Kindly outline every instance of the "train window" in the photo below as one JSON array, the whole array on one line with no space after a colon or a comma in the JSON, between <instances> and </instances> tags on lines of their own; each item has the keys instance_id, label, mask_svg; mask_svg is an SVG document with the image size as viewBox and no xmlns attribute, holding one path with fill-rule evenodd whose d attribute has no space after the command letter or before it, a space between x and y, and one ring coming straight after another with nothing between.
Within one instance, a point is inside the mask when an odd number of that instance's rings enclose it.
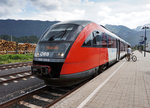
<instances>
[{"instance_id":1,"label":"train window","mask_svg":"<svg viewBox=\"0 0 150 108\"><path fill-rule=\"evenodd\" d=\"M107 35L103 33L102 36L102 43L101 43L103 48L107 48Z\"/></svg>"},{"instance_id":2,"label":"train window","mask_svg":"<svg viewBox=\"0 0 150 108\"><path fill-rule=\"evenodd\" d=\"M112 37L112 48L116 48L116 39Z\"/></svg>"},{"instance_id":3,"label":"train window","mask_svg":"<svg viewBox=\"0 0 150 108\"><path fill-rule=\"evenodd\" d=\"M112 40L111 36L108 35L108 48L111 48L112 46Z\"/></svg>"},{"instance_id":4,"label":"train window","mask_svg":"<svg viewBox=\"0 0 150 108\"><path fill-rule=\"evenodd\" d=\"M120 51L125 51L125 47L123 42L120 42Z\"/></svg>"},{"instance_id":5,"label":"train window","mask_svg":"<svg viewBox=\"0 0 150 108\"><path fill-rule=\"evenodd\" d=\"M127 43L126 45L125 43L125 51L127 51L128 47Z\"/></svg>"},{"instance_id":6,"label":"train window","mask_svg":"<svg viewBox=\"0 0 150 108\"><path fill-rule=\"evenodd\" d=\"M125 52L125 43L123 43L124 49Z\"/></svg>"},{"instance_id":7,"label":"train window","mask_svg":"<svg viewBox=\"0 0 150 108\"><path fill-rule=\"evenodd\" d=\"M84 46L92 46L93 40L93 32L91 33L90 34L85 41L83 45Z\"/></svg>"},{"instance_id":8,"label":"train window","mask_svg":"<svg viewBox=\"0 0 150 108\"><path fill-rule=\"evenodd\" d=\"M124 42L124 51L126 51L126 47Z\"/></svg>"},{"instance_id":9,"label":"train window","mask_svg":"<svg viewBox=\"0 0 150 108\"><path fill-rule=\"evenodd\" d=\"M123 47L121 46L123 46L121 41L120 44L120 50L121 52Z\"/></svg>"},{"instance_id":10,"label":"train window","mask_svg":"<svg viewBox=\"0 0 150 108\"><path fill-rule=\"evenodd\" d=\"M93 32L93 45L95 46L97 43L97 36L96 32Z\"/></svg>"}]
</instances>

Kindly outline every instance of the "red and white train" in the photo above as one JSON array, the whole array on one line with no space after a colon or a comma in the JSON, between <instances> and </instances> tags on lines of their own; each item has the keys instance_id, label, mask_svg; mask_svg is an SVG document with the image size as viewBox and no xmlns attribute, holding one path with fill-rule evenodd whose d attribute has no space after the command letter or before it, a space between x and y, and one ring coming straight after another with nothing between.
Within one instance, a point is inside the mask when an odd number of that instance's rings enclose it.
<instances>
[{"instance_id":1,"label":"red and white train","mask_svg":"<svg viewBox=\"0 0 150 108\"><path fill-rule=\"evenodd\" d=\"M119 60L121 58L125 56L127 48L130 44L114 34L105 29L104 27L90 21L82 21L78 20L80 21L74 21L62 22L55 24L49 28L45 34L41 37L37 45L34 56L33 65L31 68L32 69L32 73L42 80L44 80L47 85L56 86L69 86L83 81L99 73L101 68Z\"/></svg>"}]
</instances>

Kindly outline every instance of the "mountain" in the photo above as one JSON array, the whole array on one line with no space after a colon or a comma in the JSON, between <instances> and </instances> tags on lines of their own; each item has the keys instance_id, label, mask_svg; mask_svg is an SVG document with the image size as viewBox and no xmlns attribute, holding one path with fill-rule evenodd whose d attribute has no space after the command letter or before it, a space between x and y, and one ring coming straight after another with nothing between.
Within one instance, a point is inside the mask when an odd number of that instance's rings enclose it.
<instances>
[{"instance_id":1,"label":"mountain","mask_svg":"<svg viewBox=\"0 0 150 108\"><path fill-rule=\"evenodd\" d=\"M142 31L142 26L139 26L134 29L137 31Z\"/></svg>"},{"instance_id":2,"label":"mountain","mask_svg":"<svg viewBox=\"0 0 150 108\"><path fill-rule=\"evenodd\" d=\"M0 35L3 35L16 36L16 38L22 37L22 39L26 37L24 36L37 36L39 38L44 32L47 28L56 23L60 21L47 21L31 20L13 20L7 19L9 20L0 20ZM135 29L131 29L125 26L121 25L108 25L108 24L104 26L110 31L121 37L123 39L130 43L132 45L137 45L142 38L141 36L145 36L144 31L145 30L141 30L142 26L139 26ZM147 30L147 36L149 42L150 40L150 30ZM150 27L150 24L146 24L144 25L149 25Z\"/></svg>"},{"instance_id":3,"label":"mountain","mask_svg":"<svg viewBox=\"0 0 150 108\"><path fill-rule=\"evenodd\" d=\"M59 21L47 21L31 20L13 20L7 19L9 20L0 20L0 35L10 35L19 37L22 36L31 36L29 35L39 36L37 37L41 36L44 31L50 26L58 22Z\"/></svg>"},{"instance_id":4,"label":"mountain","mask_svg":"<svg viewBox=\"0 0 150 108\"><path fill-rule=\"evenodd\" d=\"M119 25L108 25L108 24L104 26L110 31L121 37L123 39L130 43L132 46L139 44L140 43L138 42L143 40L141 36L145 36L145 34L144 30L139 30L131 29L125 26ZM150 41L150 30L147 30L147 41Z\"/></svg>"},{"instance_id":5,"label":"mountain","mask_svg":"<svg viewBox=\"0 0 150 108\"><path fill-rule=\"evenodd\" d=\"M150 27L150 24L144 24L146 25L136 27L135 30L138 31L143 31L142 27L145 26L146 26Z\"/></svg>"}]
</instances>

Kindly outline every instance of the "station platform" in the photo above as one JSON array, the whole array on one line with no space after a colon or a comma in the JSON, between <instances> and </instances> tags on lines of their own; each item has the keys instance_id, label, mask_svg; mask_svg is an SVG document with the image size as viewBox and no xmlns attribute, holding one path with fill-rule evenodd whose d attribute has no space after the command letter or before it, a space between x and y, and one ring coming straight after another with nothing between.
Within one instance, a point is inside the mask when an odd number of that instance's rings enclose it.
<instances>
[{"instance_id":1,"label":"station platform","mask_svg":"<svg viewBox=\"0 0 150 108\"><path fill-rule=\"evenodd\" d=\"M120 61L93 79L77 90L60 101L52 106L51 108L150 108L150 53L146 53L146 57L142 56L145 55L137 51L133 53L137 56L138 60L135 62L131 61L129 62L124 59Z\"/></svg>"}]
</instances>

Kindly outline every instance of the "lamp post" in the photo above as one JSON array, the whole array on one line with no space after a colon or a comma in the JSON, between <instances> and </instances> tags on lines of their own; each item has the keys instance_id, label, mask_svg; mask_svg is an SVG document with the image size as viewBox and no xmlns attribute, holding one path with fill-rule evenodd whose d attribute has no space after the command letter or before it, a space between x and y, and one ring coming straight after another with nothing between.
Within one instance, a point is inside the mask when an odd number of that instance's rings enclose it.
<instances>
[{"instance_id":1,"label":"lamp post","mask_svg":"<svg viewBox=\"0 0 150 108\"><path fill-rule=\"evenodd\" d=\"M143 45L145 41L144 40L144 36L140 36L141 38L139 41L139 51L141 51L142 53L143 49L144 45Z\"/></svg>"},{"instance_id":2,"label":"lamp post","mask_svg":"<svg viewBox=\"0 0 150 108\"><path fill-rule=\"evenodd\" d=\"M146 57L146 39L147 41L146 33L146 29L149 29L149 27L145 26L141 28L144 29L145 29L145 33L144 42L144 57Z\"/></svg>"}]
</instances>

